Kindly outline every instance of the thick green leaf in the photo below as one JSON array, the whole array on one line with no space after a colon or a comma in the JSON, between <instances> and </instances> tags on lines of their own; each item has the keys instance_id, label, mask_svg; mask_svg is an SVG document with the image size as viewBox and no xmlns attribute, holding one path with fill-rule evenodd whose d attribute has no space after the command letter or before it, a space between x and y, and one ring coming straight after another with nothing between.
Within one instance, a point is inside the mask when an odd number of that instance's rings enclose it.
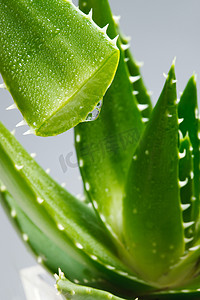
<instances>
[{"instance_id":1,"label":"thick green leaf","mask_svg":"<svg viewBox=\"0 0 200 300\"><path fill-rule=\"evenodd\" d=\"M166 292L156 293L152 294L149 296L141 297L140 300L149 300L147 299L156 300L199 300L200 298L200 291L194 290L195 291L191 290L183 289L185 290L178 291L174 290L170 290Z\"/></svg>"},{"instance_id":2,"label":"thick green leaf","mask_svg":"<svg viewBox=\"0 0 200 300\"><path fill-rule=\"evenodd\" d=\"M59 275L57 278L57 287L58 291L62 293L62 295L64 295L66 299L83 300L94 300L92 299L99 300L106 300L110 299L117 300L122 300L124 299L114 296L114 295L104 291L95 289L88 287L77 285L71 282L65 278L63 273L61 271Z\"/></svg>"},{"instance_id":3,"label":"thick green leaf","mask_svg":"<svg viewBox=\"0 0 200 300\"><path fill-rule=\"evenodd\" d=\"M118 64L119 52L114 41L110 40L106 34L93 22L90 15L86 16L73 5L71 1L55 0L20 0L10 0L8 5L8 0L0 0L0 71L7 87L13 97L25 120L31 127L31 131L43 136L58 134L75 126L80 122L85 120L89 112L93 110L97 104L102 98L113 79Z\"/></svg>"},{"instance_id":4,"label":"thick green leaf","mask_svg":"<svg viewBox=\"0 0 200 300\"><path fill-rule=\"evenodd\" d=\"M123 217L124 231L124 235L127 246L132 255L133 264L143 278L158 285L164 286L168 284L166 274L172 264L184 253L184 240L179 186L178 177L178 127L177 116L176 93L176 83L173 63L170 70L163 90L157 104L152 112L151 117L138 146L132 160L132 164L129 172L124 201Z\"/></svg>"},{"instance_id":5,"label":"thick green leaf","mask_svg":"<svg viewBox=\"0 0 200 300\"><path fill-rule=\"evenodd\" d=\"M12 134L0 123L0 177L2 181L6 186L8 190L15 198L18 204L30 219L47 235L51 236L51 230L59 236L63 238L63 243L65 243L65 239L69 240L78 253L86 253L91 259L93 263L97 262L108 265L112 265L117 269L127 270L117 257L118 251L111 241L108 235L92 210L85 204L75 198L49 177L43 169L36 163L16 140Z\"/></svg>"},{"instance_id":6,"label":"thick green leaf","mask_svg":"<svg viewBox=\"0 0 200 300\"><path fill-rule=\"evenodd\" d=\"M144 127L141 118L141 114L137 106L137 101L133 93L132 84L126 64L124 61L124 52L120 47L120 40L117 45L121 50L119 66L114 81L103 99L103 105L101 113L98 119L94 122L80 124L75 128L76 140L76 148L82 177L85 183L85 187L94 206L103 221L116 238L116 234L121 237L122 219L122 198L127 172L129 168L134 150ZM90 0L79 0L80 9L87 13L92 7L94 20L101 28L109 23L107 32L110 38L116 37L116 29L110 9L109 5L107 0L100 1Z\"/></svg>"},{"instance_id":7,"label":"thick green leaf","mask_svg":"<svg viewBox=\"0 0 200 300\"><path fill-rule=\"evenodd\" d=\"M74 281L78 280L82 283L87 280L91 286L101 287L100 283L98 280L102 274L97 272L94 273L94 268L90 269L89 266L81 264L71 257L70 257L68 253L60 248L39 229L27 216L21 209L11 195L7 192L3 190L0 195L3 206L10 220L13 224L17 230L20 236L25 242L29 249L31 249L35 256L38 262L41 263L53 274L57 272L58 268L62 268L62 269L67 275L70 280ZM104 285L106 284L104 281Z\"/></svg>"},{"instance_id":8,"label":"thick green leaf","mask_svg":"<svg viewBox=\"0 0 200 300\"><path fill-rule=\"evenodd\" d=\"M179 180L183 182L187 179L187 183L182 187L180 189L180 193L182 206L183 214L183 218L185 230L185 236L188 240L189 241L186 248L190 247L190 240L193 237L193 229L192 231L193 222L191 218L192 205L193 187L193 164L192 153L190 149L191 148L191 144L189 136L187 135L180 141L179 152Z\"/></svg>"},{"instance_id":9,"label":"thick green leaf","mask_svg":"<svg viewBox=\"0 0 200 300\"><path fill-rule=\"evenodd\" d=\"M151 92L147 90L142 77L140 70L140 65L134 58L131 52L129 43L129 39L128 39L120 33L118 26L117 27L117 31L119 32L122 45L121 47L124 49L125 57L125 61L127 64L130 75L136 78L139 76L141 80L136 80L133 84L134 93L138 102L141 105L139 106L143 118L149 119L152 111L152 104L151 100L150 95Z\"/></svg>"},{"instance_id":10,"label":"thick green leaf","mask_svg":"<svg viewBox=\"0 0 200 300\"><path fill-rule=\"evenodd\" d=\"M115 282L123 290L151 290L152 288L147 285L143 281L136 277L134 271L122 261L127 261L126 254L114 245L102 223L100 223L92 209L82 202L76 199L49 177L46 173L28 154L4 126L0 123L0 178L15 199L17 204L26 216L46 237L49 240L69 256L82 265L91 270L93 276L99 278L99 272L102 279L108 281L107 287L112 290ZM118 256L124 256L121 261Z\"/></svg>"},{"instance_id":11,"label":"thick green leaf","mask_svg":"<svg viewBox=\"0 0 200 300\"><path fill-rule=\"evenodd\" d=\"M181 97L178 107L178 112L179 118L184 118L179 127L184 137L188 133L191 143L192 147L193 163L193 169L192 174L194 187L193 191L192 200L192 207L191 220L196 221L199 216L199 197L200 187L199 182L200 178L199 165L200 160L199 157L199 149L198 126L198 117L197 100L197 96L196 81L194 74L189 81ZM190 199L187 200L190 201Z\"/></svg>"}]
</instances>

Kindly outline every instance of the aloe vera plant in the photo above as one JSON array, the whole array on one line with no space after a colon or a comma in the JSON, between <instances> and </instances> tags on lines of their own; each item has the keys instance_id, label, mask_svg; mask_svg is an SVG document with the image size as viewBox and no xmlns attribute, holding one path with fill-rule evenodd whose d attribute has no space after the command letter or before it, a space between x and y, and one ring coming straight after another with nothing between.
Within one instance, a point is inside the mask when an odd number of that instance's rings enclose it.
<instances>
[{"instance_id":1,"label":"aloe vera plant","mask_svg":"<svg viewBox=\"0 0 200 300\"><path fill-rule=\"evenodd\" d=\"M86 199L83 203L70 194L47 174L23 148L15 138L4 126L0 123L0 160L1 200L8 215L18 230L21 236L40 262L53 274L59 272L56 276L56 287L66 299L115 299L200 299L200 270L199 263L200 253L199 220L199 120L198 116L196 80L195 75L191 77L179 101L176 92L175 62L172 64L156 106L152 108L150 96L144 85L138 65L130 53L128 42L122 34L112 14L107 0L79 0L79 8L87 15L93 8L93 21L102 29L108 24L107 33L110 41L120 34L117 45L120 50L120 61L114 80L103 98L103 105L97 121L81 123L75 127L75 143ZM53 127L57 134L57 122ZM89 141L96 141L93 145ZM100 148L101 152L94 150ZM10 85L15 86L15 81Z\"/></svg>"}]
</instances>

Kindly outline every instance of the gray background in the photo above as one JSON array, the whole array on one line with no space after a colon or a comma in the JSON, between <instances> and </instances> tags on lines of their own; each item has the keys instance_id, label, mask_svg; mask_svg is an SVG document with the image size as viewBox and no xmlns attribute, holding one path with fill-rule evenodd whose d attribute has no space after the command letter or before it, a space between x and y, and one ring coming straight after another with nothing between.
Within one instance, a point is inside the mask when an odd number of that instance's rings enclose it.
<instances>
[{"instance_id":1,"label":"gray background","mask_svg":"<svg viewBox=\"0 0 200 300\"><path fill-rule=\"evenodd\" d=\"M142 70L146 84L149 89L153 91L153 98L154 104L157 99L164 83L163 72L167 73L174 57L177 56L176 71L178 82L178 92L182 91L188 79L195 70L199 76L200 68L200 61L199 57L200 53L200 2L197 0L170 0L166 1L162 0L154 0L150 1L138 0L110 0L111 6L115 15L121 15L121 27L126 34L132 36L131 46L135 56L139 60L145 61ZM16 136L28 151L37 153L37 161L45 168L51 168L51 175L60 182L66 182L66 186L68 190L75 194L81 193L82 188L77 167L68 167L68 171L64 173L59 162L59 156L73 152L72 163L76 163L76 157L73 145L73 130L53 138L43 138L32 136L24 136L21 134L29 128L21 127L16 130ZM22 268L34 265L35 261L26 249L12 228L0 206L0 299L5 300L24 300L23 290L20 284L19 275L18 271ZM0 119L11 131L22 118L18 111L5 111L5 108L13 103L12 99L8 92L4 90L0 90Z\"/></svg>"}]
</instances>

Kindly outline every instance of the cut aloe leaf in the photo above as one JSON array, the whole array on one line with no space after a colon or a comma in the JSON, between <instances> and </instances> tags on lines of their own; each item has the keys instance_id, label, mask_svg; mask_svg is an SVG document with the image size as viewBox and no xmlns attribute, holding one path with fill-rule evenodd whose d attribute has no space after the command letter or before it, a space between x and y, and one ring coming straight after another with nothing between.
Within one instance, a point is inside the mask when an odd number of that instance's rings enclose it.
<instances>
[{"instance_id":1,"label":"cut aloe leaf","mask_svg":"<svg viewBox=\"0 0 200 300\"><path fill-rule=\"evenodd\" d=\"M22 114L24 119L31 128L31 132L42 136L55 135L63 132L85 120L89 112L93 110L97 104L102 98L113 79L119 59L119 52L116 46L116 42L109 39L105 32L98 27L92 20L91 14L85 15L69 1L57 0L26 0L20 1L14 0L8 1L2 0L0 7L0 42L0 70L6 86Z\"/></svg>"},{"instance_id":2,"label":"cut aloe leaf","mask_svg":"<svg viewBox=\"0 0 200 300\"><path fill-rule=\"evenodd\" d=\"M200 186L199 182L200 178L199 169L199 164L200 160L199 155L199 149L198 126L198 115L197 100L197 96L196 81L194 74L189 81L181 97L178 107L178 114L179 118L184 120L180 123L179 127L184 137L187 133L190 138L192 148L193 162L194 170L193 168L192 174L194 185L194 189L192 197L193 197L192 202L192 215L191 217L193 221L197 220L199 216L199 198Z\"/></svg>"},{"instance_id":3,"label":"cut aloe leaf","mask_svg":"<svg viewBox=\"0 0 200 300\"><path fill-rule=\"evenodd\" d=\"M140 142L133 157L132 162L128 177L124 200L123 218L124 230L124 235L127 247L132 254L133 264L144 279L158 284L165 285L167 279L166 275L170 267L184 253L184 240L179 186L178 177L178 127L177 116L176 93L176 82L173 64L167 77L165 85L157 104L154 109Z\"/></svg>"},{"instance_id":4,"label":"cut aloe leaf","mask_svg":"<svg viewBox=\"0 0 200 300\"><path fill-rule=\"evenodd\" d=\"M101 219L115 238L117 239L116 235L121 237L122 219L122 198L127 172L129 168L134 150L142 132L144 127L142 120L141 114L137 106L137 101L133 93L132 83L130 77L124 58L124 52L120 47L120 42L117 43L121 51L119 66L114 81L109 89L103 99L103 106L99 118L94 122L80 124L75 128L76 140L76 147L81 174L84 182L86 190L93 204ZM80 9L87 13L92 7L93 11L93 18L101 28L109 24L107 31L110 38L114 38L117 34L115 24L109 6L108 1L101 1L89 0L85 1L81 0L79 3Z\"/></svg>"}]
</instances>

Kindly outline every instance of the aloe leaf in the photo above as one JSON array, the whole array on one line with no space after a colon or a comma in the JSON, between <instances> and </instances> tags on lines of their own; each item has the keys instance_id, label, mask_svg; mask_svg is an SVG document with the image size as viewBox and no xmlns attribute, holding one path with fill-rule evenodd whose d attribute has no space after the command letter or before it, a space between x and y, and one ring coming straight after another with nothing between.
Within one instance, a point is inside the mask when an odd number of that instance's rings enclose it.
<instances>
[{"instance_id":1,"label":"aloe leaf","mask_svg":"<svg viewBox=\"0 0 200 300\"><path fill-rule=\"evenodd\" d=\"M181 97L178 107L178 112L179 118L182 118L183 120L179 126L180 129L184 137L188 133L191 142L193 159L193 168L192 175L193 179L194 189L192 197L192 207L191 218L194 222L198 219L199 215L199 194L200 190L199 185L200 176L199 171L199 149L198 126L198 117L197 98L197 94L195 74L190 79Z\"/></svg>"},{"instance_id":2,"label":"aloe leaf","mask_svg":"<svg viewBox=\"0 0 200 300\"><path fill-rule=\"evenodd\" d=\"M93 286L100 287L98 280L100 277L100 272L95 272L96 278L96 282L94 282L94 270L84 265L70 257L68 253L60 248L39 229L27 216L21 209L11 195L7 191L3 191L0 196L1 198L1 202L8 216L17 230L21 238L25 243L28 248L32 250L38 262L42 264L52 273L56 273L59 267L62 267L62 269L67 275L70 280L74 281L79 281L83 283L87 280Z\"/></svg>"},{"instance_id":3,"label":"aloe leaf","mask_svg":"<svg viewBox=\"0 0 200 300\"><path fill-rule=\"evenodd\" d=\"M180 141L179 152L179 179L182 183L183 182L187 179L187 183L182 187L180 189L181 202L182 204L183 218L185 230L185 237L188 239L193 240L193 232L192 227L194 224L192 220L191 215L193 200L192 202L194 192L193 179L193 161L191 149L191 144L190 139L188 135L187 135ZM190 243L189 241L186 248L190 248Z\"/></svg>"},{"instance_id":4,"label":"aloe leaf","mask_svg":"<svg viewBox=\"0 0 200 300\"><path fill-rule=\"evenodd\" d=\"M177 115L176 94L176 83L173 63L170 70L164 87L158 102L153 111L149 122L133 157L131 166L128 177L124 200L123 218L124 228L124 235L127 247L132 254L133 263L136 268L142 277L149 281L153 281L161 285L166 283L162 282L162 274L166 274L169 270L169 267L184 253L184 239L182 221L182 216L178 178L178 141L177 137L178 129Z\"/></svg>"},{"instance_id":5,"label":"aloe leaf","mask_svg":"<svg viewBox=\"0 0 200 300\"><path fill-rule=\"evenodd\" d=\"M150 299L155 300L183 300L199 300L200 298L200 293L198 290L194 290L185 289L181 290L171 290L164 292L157 293L153 293L153 294L147 297L142 298L142 300L146 300Z\"/></svg>"},{"instance_id":6,"label":"aloe leaf","mask_svg":"<svg viewBox=\"0 0 200 300\"><path fill-rule=\"evenodd\" d=\"M132 84L126 64L124 61L124 52L120 46L120 41L117 46L121 49L119 66L114 81L109 89L103 99L103 106L99 118L94 122L80 124L75 128L76 142L76 147L81 174L84 182L86 190L95 208L102 220L114 237L121 236L122 218L122 196L127 173L132 157L133 153L142 131L143 131L144 125L141 119L141 114L137 106L137 101L133 93ZM86 1L81 0L79 3L80 9L87 13L92 7L94 20L101 28L109 24L107 31L110 38L114 38L117 33L109 5L107 0L103 1L88 0Z\"/></svg>"},{"instance_id":7,"label":"aloe leaf","mask_svg":"<svg viewBox=\"0 0 200 300\"><path fill-rule=\"evenodd\" d=\"M62 293L66 298L66 299L83 300L88 300L92 299L99 300L105 300L109 299L118 300L123 300L123 299L104 291L95 289L88 287L78 285L71 282L65 278L63 273L60 270L59 276L57 276L57 284L56 284L58 291Z\"/></svg>"},{"instance_id":8,"label":"aloe leaf","mask_svg":"<svg viewBox=\"0 0 200 300\"><path fill-rule=\"evenodd\" d=\"M117 282L120 287L125 290L128 282L128 289L148 290L153 289L141 279L137 278L133 270L123 262L128 258L124 255L122 260L119 259L119 248L117 249L104 227L99 221L92 209L82 202L71 195L54 181L46 173L28 154L16 140L14 136L0 123L0 177L7 189L15 199L17 204L29 220L37 227L38 227L49 240L76 261L92 271L93 275L98 278L100 272L102 277L112 286Z\"/></svg>"},{"instance_id":9,"label":"aloe leaf","mask_svg":"<svg viewBox=\"0 0 200 300\"><path fill-rule=\"evenodd\" d=\"M151 93L152 92L148 91L144 83L140 70L140 63L137 62L134 58L131 52L130 48L129 39L128 39L121 33L119 28L117 24L117 31L118 31L120 35L120 39L122 43L122 46L120 46L124 49L125 57L125 61L127 65L130 75L136 78L139 76L140 78L141 79L134 82L133 81L133 85L134 93L139 104L140 104L140 108L142 116L145 119L149 119L152 111L152 104L150 95Z\"/></svg>"},{"instance_id":10,"label":"aloe leaf","mask_svg":"<svg viewBox=\"0 0 200 300\"><path fill-rule=\"evenodd\" d=\"M6 186L8 190L15 198L18 204L32 221L45 232L46 235L50 235L51 231L56 232L58 237L62 235L64 242L67 238L78 251L73 250L79 253L85 253L90 257L92 264L112 265L114 269L118 269L126 271L128 268L124 266L117 257L118 255L117 250L103 226L99 223L97 218L92 209L71 195L64 189L49 177L43 169L39 167L35 161L31 158L23 148L16 140L14 136L0 123L0 177L2 181Z\"/></svg>"},{"instance_id":11,"label":"aloe leaf","mask_svg":"<svg viewBox=\"0 0 200 300\"><path fill-rule=\"evenodd\" d=\"M57 0L25 0L21 1L11 0L8 5L7 0L0 0L0 12L1 16L0 23L1 30L0 35L0 72L8 89L26 121L31 128L31 132L41 136L56 135L73 127L80 122L85 120L89 112L93 110L105 93L112 81L118 64L119 54L115 41L111 41L105 33L91 20L91 14L85 15L69 1Z\"/></svg>"}]
</instances>

